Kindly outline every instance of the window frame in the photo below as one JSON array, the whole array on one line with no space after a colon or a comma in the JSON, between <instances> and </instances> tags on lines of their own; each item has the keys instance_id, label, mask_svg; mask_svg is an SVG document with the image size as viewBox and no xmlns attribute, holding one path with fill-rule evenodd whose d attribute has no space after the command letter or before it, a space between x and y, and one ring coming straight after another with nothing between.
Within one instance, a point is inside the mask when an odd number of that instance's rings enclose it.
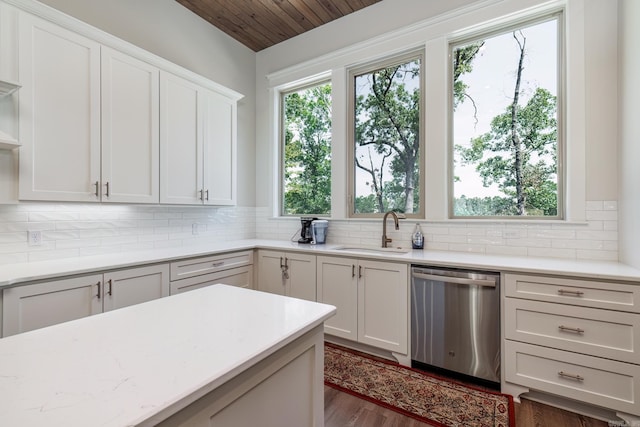
<instances>
[{"instance_id":1,"label":"window frame","mask_svg":"<svg viewBox=\"0 0 640 427\"><path fill-rule=\"evenodd\" d=\"M419 48L390 55L346 68L346 75L347 79L346 90L347 105L346 124L347 133L346 146L347 177L346 181L347 209L347 218L359 219L364 218L382 218L385 213L355 213L355 206L356 193L355 188L355 174L356 170L355 161L355 77L391 66L411 61L416 59L420 61L420 73L419 80L420 84L419 121L419 189L419 213L403 214L407 218L426 219L425 209L426 155L425 132L425 96L426 92L425 65L425 56L424 45Z\"/></svg>"},{"instance_id":2,"label":"window frame","mask_svg":"<svg viewBox=\"0 0 640 427\"><path fill-rule=\"evenodd\" d=\"M285 102L284 100L287 95L315 87L330 84L333 90L332 80L330 76L323 76L316 79L295 83L281 88L277 91L278 103L278 114L279 118L278 123L278 195L278 216L285 218L297 218L309 216L325 218L331 218L333 214L333 195L331 194L330 200L331 205L329 214L310 213L300 214L289 214L285 213L285 155L286 133ZM331 144L333 147L333 123L331 132L332 136ZM333 93L332 94L332 105L333 103ZM333 162L331 164L333 170Z\"/></svg>"},{"instance_id":3,"label":"window frame","mask_svg":"<svg viewBox=\"0 0 640 427\"><path fill-rule=\"evenodd\" d=\"M525 17L497 27L486 27L470 34L448 40L447 77L447 152L449 159L447 166L447 214L448 220L457 221L497 221L565 221L567 217L566 197L567 193L567 160L566 155L567 149L566 126L567 113L565 109L567 93L566 66L566 45L567 41L566 22L566 15L564 8L541 15ZM453 85L453 51L457 48L471 43L475 41L509 33L520 28L556 20L557 29L557 62L558 66L556 79L558 88L556 97L557 101L557 147L557 215L551 216L521 215L463 216L454 214L455 196L454 192L455 178L454 106Z\"/></svg>"}]
</instances>

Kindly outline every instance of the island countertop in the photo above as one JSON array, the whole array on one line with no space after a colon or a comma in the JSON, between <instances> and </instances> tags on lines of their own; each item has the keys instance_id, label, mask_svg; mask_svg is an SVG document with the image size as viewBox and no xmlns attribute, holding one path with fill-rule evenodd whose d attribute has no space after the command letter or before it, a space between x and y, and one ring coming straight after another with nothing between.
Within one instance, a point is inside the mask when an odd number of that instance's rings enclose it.
<instances>
[{"instance_id":1,"label":"island countertop","mask_svg":"<svg viewBox=\"0 0 640 427\"><path fill-rule=\"evenodd\" d=\"M5 426L123 426L155 423L180 410L319 325L335 313L335 307L327 305L223 285L216 285L197 290L5 338L0 341L0 421Z\"/></svg>"}]
</instances>

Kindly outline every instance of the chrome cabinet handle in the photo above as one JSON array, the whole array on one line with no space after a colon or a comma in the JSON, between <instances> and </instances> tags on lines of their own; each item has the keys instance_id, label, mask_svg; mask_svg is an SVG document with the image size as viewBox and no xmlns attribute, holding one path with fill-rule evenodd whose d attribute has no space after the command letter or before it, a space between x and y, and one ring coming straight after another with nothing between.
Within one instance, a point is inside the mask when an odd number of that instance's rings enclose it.
<instances>
[{"instance_id":1,"label":"chrome cabinet handle","mask_svg":"<svg viewBox=\"0 0 640 427\"><path fill-rule=\"evenodd\" d=\"M352 278L355 277L355 264L352 264Z\"/></svg>"},{"instance_id":2,"label":"chrome cabinet handle","mask_svg":"<svg viewBox=\"0 0 640 427\"><path fill-rule=\"evenodd\" d=\"M556 292L560 295L570 295L578 297L582 297L584 294L584 292L580 291L568 290L564 289L560 289Z\"/></svg>"},{"instance_id":3,"label":"chrome cabinet handle","mask_svg":"<svg viewBox=\"0 0 640 427\"><path fill-rule=\"evenodd\" d=\"M584 381L585 378L581 376L576 374L572 374L561 371L559 371L558 374L561 377L574 380L577 381Z\"/></svg>"},{"instance_id":4,"label":"chrome cabinet handle","mask_svg":"<svg viewBox=\"0 0 640 427\"><path fill-rule=\"evenodd\" d=\"M282 269L284 266L283 261L283 257L280 257L280 268Z\"/></svg>"},{"instance_id":5,"label":"chrome cabinet handle","mask_svg":"<svg viewBox=\"0 0 640 427\"><path fill-rule=\"evenodd\" d=\"M358 278L362 278L362 266L358 266Z\"/></svg>"},{"instance_id":6,"label":"chrome cabinet handle","mask_svg":"<svg viewBox=\"0 0 640 427\"><path fill-rule=\"evenodd\" d=\"M580 328L568 327L569 326L560 325L559 327L558 325L558 329L564 332L572 332L578 334L582 334L586 331Z\"/></svg>"},{"instance_id":7,"label":"chrome cabinet handle","mask_svg":"<svg viewBox=\"0 0 640 427\"><path fill-rule=\"evenodd\" d=\"M96 181L94 185L95 187L95 196L98 197L99 197L99 181Z\"/></svg>"},{"instance_id":8,"label":"chrome cabinet handle","mask_svg":"<svg viewBox=\"0 0 640 427\"><path fill-rule=\"evenodd\" d=\"M288 259L289 258L285 257L285 263L284 265L287 270L289 266L288 265Z\"/></svg>"},{"instance_id":9,"label":"chrome cabinet handle","mask_svg":"<svg viewBox=\"0 0 640 427\"><path fill-rule=\"evenodd\" d=\"M209 198L209 190L207 189L206 188L205 193L206 195L205 200L207 200L208 202Z\"/></svg>"},{"instance_id":10,"label":"chrome cabinet handle","mask_svg":"<svg viewBox=\"0 0 640 427\"><path fill-rule=\"evenodd\" d=\"M216 262L212 263L212 267L219 267L224 265L224 261L220 262Z\"/></svg>"},{"instance_id":11,"label":"chrome cabinet handle","mask_svg":"<svg viewBox=\"0 0 640 427\"><path fill-rule=\"evenodd\" d=\"M109 182L106 182L106 191L105 195L106 197L110 197L110 186Z\"/></svg>"},{"instance_id":12,"label":"chrome cabinet handle","mask_svg":"<svg viewBox=\"0 0 640 427\"><path fill-rule=\"evenodd\" d=\"M112 296L112 279L110 279L108 280L109 286L108 295L111 296Z\"/></svg>"},{"instance_id":13,"label":"chrome cabinet handle","mask_svg":"<svg viewBox=\"0 0 640 427\"><path fill-rule=\"evenodd\" d=\"M198 189L199 196L198 198L202 201L204 201L204 193L203 189L199 190Z\"/></svg>"},{"instance_id":14,"label":"chrome cabinet handle","mask_svg":"<svg viewBox=\"0 0 640 427\"><path fill-rule=\"evenodd\" d=\"M96 284L97 288L97 292L96 296L99 300L101 297L101 283L99 280Z\"/></svg>"}]
</instances>

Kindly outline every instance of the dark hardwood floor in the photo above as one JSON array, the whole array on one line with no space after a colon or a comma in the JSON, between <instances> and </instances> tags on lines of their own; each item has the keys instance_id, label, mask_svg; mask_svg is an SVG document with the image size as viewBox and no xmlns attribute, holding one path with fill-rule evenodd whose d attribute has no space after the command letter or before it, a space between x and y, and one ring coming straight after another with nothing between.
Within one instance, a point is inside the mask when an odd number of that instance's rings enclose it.
<instances>
[{"instance_id":1,"label":"dark hardwood floor","mask_svg":"<svg viewBox=\"0 0 640 427\"><path fill-rule=\"evenodd\" d=\"M325 386L324 396L325 400L325 427L423 427L427 425L395 412L338 390ZM522 403L515 405L516 427L608 427L608 423L528 400L522 399Z\"/></svg>"}]
</instances>

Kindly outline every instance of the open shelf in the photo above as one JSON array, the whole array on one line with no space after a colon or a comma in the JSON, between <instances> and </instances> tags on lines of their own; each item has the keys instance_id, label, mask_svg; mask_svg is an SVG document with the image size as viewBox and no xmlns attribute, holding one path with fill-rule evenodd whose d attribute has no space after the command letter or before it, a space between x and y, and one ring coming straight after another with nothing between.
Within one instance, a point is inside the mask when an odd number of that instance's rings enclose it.
<instances>
[{"instance_id":1,"label":"open shelf","mask_svg":"<svg viewBox=\"0 0 640 427\"><path fill-rule=\"evenodd\" d=\"M17 90L21 87L19 84L13 82L5 81L0 80L0 97L7 96L11 94Z\"/></svg>"},{"instance_id":2,"label":"open shelf","mask_svg":"<svg viewBox=\"0 0 640 427\"><path fill-rule=\"evenodd\" d=\"M5 133L1 131L0 132L0 149L12 150L20 147L22 145L16 139Z\"/></svg>"}]
</instances>

